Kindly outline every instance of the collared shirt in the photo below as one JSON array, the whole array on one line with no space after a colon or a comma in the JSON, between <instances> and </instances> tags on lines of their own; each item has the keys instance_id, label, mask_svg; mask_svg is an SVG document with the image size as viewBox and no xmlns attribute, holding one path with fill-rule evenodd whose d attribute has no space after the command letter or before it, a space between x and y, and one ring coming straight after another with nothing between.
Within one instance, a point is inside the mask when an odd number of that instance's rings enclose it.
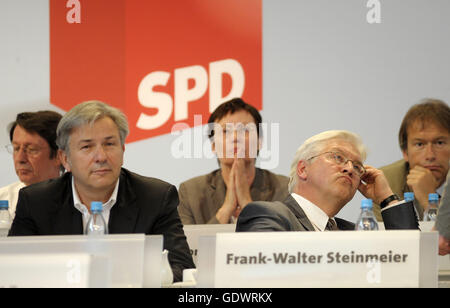
<instances>
[{"instance_id":1,"label":"collared shirt","mask_svg":"<svg viewBox=\"0 0 450 308\"><path fill-rule=\"evenodd\" d=\"M72 186L74 205L75 208L82 213L83 219L83 231L85 230L88 221L91 215L87 207L81 202L75 187L73 176L72 178ZM110 198L107 202L103 204L103 211L102 215L107 225L109 224L109 220L110 212L112 208L115 204L117 200L118 191L119 185L119 181L118 179L115 188Z\"/></svg>"},{"instance_id":2,"label":"collared shirt","mask_svg":"<svg viewBox=\"0 0 450 308\"><path fill-rule=\"evenodd\" d=\"M9 204L9 212L12 219L14 219L18 200L18 195L21 188L25 187L25 184L21 182L16 182L7 186L0 188L0 200L8 200Z\"/></svg>"},{"instance_id":3,"label":"collared shirt","mask_svg":"<svg viewBox=\"0 0 450 308\"><path fill-rule=\"evenodd\" d=\"M316 231L324 231L330 218L325 212L317 206L308 200L299 195L295 193L290 194L297 202L300 207L304 212L308 219L312 224ZM331 218L333 220L335 218Z\"/></svg>"}]
</instances>

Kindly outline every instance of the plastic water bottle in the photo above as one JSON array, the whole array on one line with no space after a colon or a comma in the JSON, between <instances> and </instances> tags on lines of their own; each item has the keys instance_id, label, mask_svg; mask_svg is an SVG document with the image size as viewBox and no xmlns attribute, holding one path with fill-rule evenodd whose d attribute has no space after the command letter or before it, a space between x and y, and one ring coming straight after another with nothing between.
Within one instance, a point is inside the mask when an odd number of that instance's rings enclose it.
<instances>
[{"instance_id":1,"label":"plastic water bottle","mask_svg":"<svg viewBox=\"0 0 450 308\"><path fill-rule=\"evenodd\" d=\"M161 286L165 287L170 286L173 282L173 273L168 259L168 255L169 251L165 249L164 249L162 253L161 273Z\"/></svg>"},{"instance_id":2,"label":"plastic water bottle","mask_svg":"<svg viewBox=\"0 0 450 308\"><path fill-rule=\"evenodd\" d=\"M370 199L364 199L361 203L361 213L357 221L355 228L357 230L369 231L372 230L377 230L379 229L377 221L374 214L372 210L373 205L372 204L372 200Z\"/></svg>"},{"instance_id":3,"label":"plastic water bottle","mask_svg":"<svg viewBox=\"0 0 450 308\"><path fill-rule=\"evenodd\" d=\"M12 221L11 217L9 213L9 205L8 200L0 200L0 237L6 237L8 234Z\"/></svg>"},{"instance_id":4,"label":"plastic water bottle","mask_svg":"<svg viewBox=\"0 0 450 308\"><path fill-rule=\"evenodd\" d=\"M85 234L91 236L105 235L108 234L108 227L102 214L103 210L103 207L102 202L92 202L91 205L91 215L87 223L86 227Z\"/></svg>"},{"instance_id":5,"label":"plastic water bottle","mask_svg":"<svg viewBox=\"0 0 450 308\"><path fill-rule=\"evenodd\" d=\"M439 207L438 203L439 201L439 197L437 193L431 193L429 194L428 203L428 207L425 212L424 215L424 221L436 221L438 212L438 207Z\"/></svg>"},{"instance_id":6,"label":"plastic water bottle","mask_svg":"<svg viewBox=\"0 0 450 308\"><path fill-rule=\"evenodd\" d=\"M415 197L413 192L405 192L404 195L404 201L407 202L414 201L414 199Z\"/></svg>"}]
</instances>

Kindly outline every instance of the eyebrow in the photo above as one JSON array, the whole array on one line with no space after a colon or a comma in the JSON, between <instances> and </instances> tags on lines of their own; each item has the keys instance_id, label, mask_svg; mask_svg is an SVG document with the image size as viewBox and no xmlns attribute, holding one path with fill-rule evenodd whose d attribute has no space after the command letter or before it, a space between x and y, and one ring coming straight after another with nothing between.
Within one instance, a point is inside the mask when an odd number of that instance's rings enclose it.
<instances>
[{"instance_id":1,"label":"eyebrow","mask_svg":"<svg viewBox=\"0 0 450 308\"><path fill-rule=\"evenodd\" d=\"M439 136L434 138L431 139L431 140L446 139L450 138L448 137L450 136ZM425 141L428 139L424 138L416 137L411 139L413 140L411 141Z\"/></svg>"},{"instance_id":2,"label":"eyebrow","mask_svg":"<svg viewBox=\"0 0 450 308\"><path fill-rule=\"evenodd\" d=\"M344 151L338 148L332 148L328 151L332 151L340 153L344 155L348 158L350 158L347 156L353 156L353 154L348 152L347 153ZM351 159L352 161L357 162L362 165L363 165L363 162L360 160L358 159L354 160L356 159Z\"/></svg>"},{"instance_id":3,"label":"eyebrow","mask_svg":"<svg viewBox=\"0 0 450 308\"><path fill-rule=\"evenodd\" d=\"M83 139L78 142L79 144L84 143L89 143L95 141L92 139ZM118 137L116 136L110 136L103 138L103 141L108 140L114 139L118 139Z\"/></svg>"}]
</instances>

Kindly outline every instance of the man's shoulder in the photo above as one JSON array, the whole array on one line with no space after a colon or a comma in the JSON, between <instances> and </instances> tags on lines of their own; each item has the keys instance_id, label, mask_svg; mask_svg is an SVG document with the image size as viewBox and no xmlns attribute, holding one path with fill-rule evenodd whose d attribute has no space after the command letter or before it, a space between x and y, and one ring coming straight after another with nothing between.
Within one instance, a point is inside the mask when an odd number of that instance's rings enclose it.
<instances>
[{"instance_id":1,"label":"man's shoulder","mask_svg":"<svg viewBox=\"0 0 450 308\"><path fill-rule=\"evenodd\" d=\"M260 171L264 176L265 177L270 178L272 182L276 182L280 183L284 185L289 183L289 177L288 177L284 175L278 174L266 169L261 169L257 168L257 170L261 170Z\"/></svg>"},{"instance_id":2,"label":"man's shoulder","mask_svg":"<svg viewBox=\"0 0 450 308\"><path fill-rule=\"evenodd\" d=\"M291 216L293 213L286 204L280 201L253 201L246 206L241 214L244 213L256 215L263 215L265 214L270 216L273 215Z\"/></svg>"},{"instance_id":3,"label":"man's shoulder","mask_svg":"<svg viewBox=\"0 0 450 308\"><path fill-rule=\"evenodd\" d=\"M408 166L407 162L403 159L402 159L380 168L385 174L386 172L389 173L395 172L397 173L401 171L406 171L408 167Z\"/></svg>"},{"instance_id":4,"label":"man's shoulder","mask_svg":"<svg viewBox=\"0 0 450 308\"><path fill-rule=\"evenodd\" d=\"M42 182L34 184L25 187L20 190L26 193L35 195L36 194L42 195L46 195L54 193L61 192L64 187L71 183L71 177L70 173L66 173L60 177L52 179Z\"/></svg>"},{"instance_id":5,"label":"man's shoulder","mask_svg":"<svg viewBox=\"0 0 450 308\"><path fill-rule=\"evenodd\" d=\"M401 159L401 160L395 162L389 165L379 168L384 174L394 192L397 191L402 190L406 182L406 177L408 174L408 164L405 160Z\"/></svg>"},{"instance_id":6,"label":"man's shoulder","mask_svg":"<svg viewBox=\"0 0 450 308\"><path fill-rule=\"evenodd\" d=\"M19 190L24 187L25 187L25 184L19 181L18 181L2 187L0 189L0 194L12 192L11 191Z\"/></svg>"},{"instance_id":7,"label":"man's shoulder","mask_svg":"<svg viewBox=\"0 0 450 308\"><path fill-rule=\"evenodd\" d=\"M135 188L141 188L145 191L151 191L154 189L159 190L163 189L167 190L169 188L173 186L173 185L163 180L157 178L145 176L132 172L126 169L122 169L122 176L127 182L130 187Z\"/></svg>"},{"instance_id":8,"label":"man's shoulder","mask_svg":"<svg viewBox=\"0 0 450 308\"><path fill-rule=\"evenodd\" d=\"M218 177L221 177L220 170L221 169L217 169L210 173L194 177L187 180L181 183L180 186L184 186L190 188L201 187L205 187L205 186L215 182L218 180Z\"/></svg>"}]
</instances>

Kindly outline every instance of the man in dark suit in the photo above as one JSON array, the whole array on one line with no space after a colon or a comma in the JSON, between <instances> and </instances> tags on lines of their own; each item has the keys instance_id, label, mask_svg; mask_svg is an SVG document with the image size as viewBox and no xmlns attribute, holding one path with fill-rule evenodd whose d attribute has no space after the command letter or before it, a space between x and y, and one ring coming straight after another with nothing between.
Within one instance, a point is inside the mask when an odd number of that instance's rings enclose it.
<instances>
[{"instance_id":1,"label":"man in dark suit","mask_svg":"<svg viewBox=\"0 0 450 308\"><path fill-rule=\"evenodd\" d=\"M376 169L363 163L366 157L366 151L359 136L347 131L326 131L308 139L298 150L291 168L289 188L290 194L284 202L254 202L247 205L241 213L238 219L236 231L313 231L354 230L354 224L334 216L350 201L358 190L366 197L385 205L393 204L396 200L383 173Z\"/></svg>"},{"instance_id":2,"label":"man in dark suit","mask_svg":"<svg viewBox=\"0 0 450 308\"><path fill-rule=\"evenodd\" d=\"M176 188L172 185L157 179L140 176L122 168L125 139L129 132L126 118L122 112L103 103L95 101L90 101L76 106L63 117L57 128L57 141L61 161L68 172L60 178L30 186L20 191L16 215L9 234L11 236L34 235L60 235L83 234L90 215L90 204L94 201L101 201L103 205L103 213L110 233L131 233L162 234L164 238L164 248L169 250L169 258L176 281L181 280L183 269L195 267L192 260L177 209L179 200Z\"/></svg>"}]
</instances>

